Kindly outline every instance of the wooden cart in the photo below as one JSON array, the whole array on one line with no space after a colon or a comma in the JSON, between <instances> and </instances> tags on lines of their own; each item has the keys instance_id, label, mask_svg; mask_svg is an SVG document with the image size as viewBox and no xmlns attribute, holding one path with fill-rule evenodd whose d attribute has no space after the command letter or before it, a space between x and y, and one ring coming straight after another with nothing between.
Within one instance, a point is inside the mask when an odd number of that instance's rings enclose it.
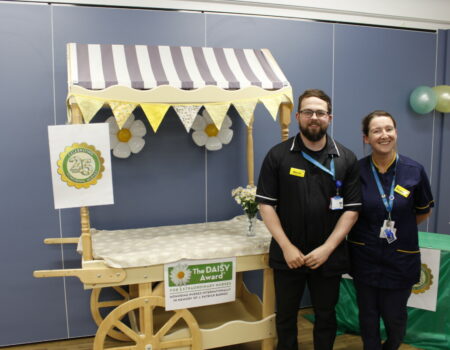
<instances>
[{"instance_id":1,"label":"wooden cart","mask_svg":"<svg viewBox=\"0 0 450 350\"><path fill-rule=\"evenodd\" d=\"M160 263L147 266L120 268L109 266L105 261L94 257L88 207L81 207L80 211L81 221L81 236L72 238L49 238L44 241L49 244L79 243L82 247L81 269L34 271L34 277L50 277L73 276L78 277L86 289L92 289L91 310L94 319L99 327L95 337L94 349L128 349L145 350L170 348L181 349L206 349L252 341L262 340L262 349L272 349L275 335L274 312L273 275L268 265L267 247L256 253L236 255L236 301L229 303L170 311L165 311L164 286L164 264ZM264 103L273 116L278 112L282 138L287 139L292 107L292 90L278 66L268 50L244 50L197 48L176 48L112 45L92 45L68 44L68 73L69 77L68 116L72 123L89 122L98 109L105 105L110 106L121 128L127 117L122 111L154 104L218 106L223 108L232 104L238 109L239 104L249 104ZM137 89L132 79L120 81L119 75L115 86L109 86L105 76L103 83L83 80L83 69L108 71L104 68L108 63L105 58L94 58L95 54L109 50L114 53L141 52L145 47L148 52L183 52L186 60L186 50L191 50L191 57L206 57L213 52L217 54L235 55L235 61L248 68L258 60L259 66L254 70L264 75L264 79L250 79L238 88L231 82L225 82L231 90L224 87L217 81L210 85L203 81L199 86L191 81L187 84L190 89L183 89L183 83L175 87L158 81L157 72L153 75L155 86L149 87L141 60L141 89ZM263 300L248 292L242 280L242 271L263 270ZM247 125L247 157L248 183L254 186L253 151L253 111L250 115L242 116ZM122 297L104 302L100 296L107 286L112 288ZM110 347L104 343L107 336L124 341L124 345ZM270 235L261 223L259 235L264 239L270 240ZM202 77L205 61L189 62L196 66ZM100 310L113 308L105 318ZM173 59L172 71L176 71L177 62ZM241 67L236 76L245 72ZM154 62L150 54L149 62ZM214 66L210 69L211 77Z\"/></svg>"}]
</instances>

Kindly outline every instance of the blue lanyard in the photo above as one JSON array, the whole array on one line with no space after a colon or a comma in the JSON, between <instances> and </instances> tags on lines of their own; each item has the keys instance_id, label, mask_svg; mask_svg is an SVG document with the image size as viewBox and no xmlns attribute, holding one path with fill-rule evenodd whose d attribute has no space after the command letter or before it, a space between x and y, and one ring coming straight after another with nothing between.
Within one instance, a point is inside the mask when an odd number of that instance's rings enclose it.
<instances>
[{"instance_id":1,"label":"blue lanyard","mask_svg":"<svg viewBox=\"0 0 450 350\"><path fill-rule=\"evenodd\" d=\"M390 190L389 199L388 197L389 201L386 199L386 195L382 186L377 172L373 163L372 158L371 161L371 168L380 194L384 205L389 215L389 219L390 219L390 215L393 208L394 196L395 179L396 175L396 169L398 158L398 153L395 161L395 165L394 174Z\"/></svg>"},{"instance_id":2,"label":"blue lanyard","mask_svg":"<svg viewBox=\"0 0 450 350\"><path fill-rule=\"evenodd\" d=\"M303 151L302 150L302 154L304 158L313 164L318 167L325 172L329 174L333 177L333 180L335 180L335 170L334 159L332 158L330 162L330 169L327 168L320 163L316 160Z\"/></svg>"}]
</instances>

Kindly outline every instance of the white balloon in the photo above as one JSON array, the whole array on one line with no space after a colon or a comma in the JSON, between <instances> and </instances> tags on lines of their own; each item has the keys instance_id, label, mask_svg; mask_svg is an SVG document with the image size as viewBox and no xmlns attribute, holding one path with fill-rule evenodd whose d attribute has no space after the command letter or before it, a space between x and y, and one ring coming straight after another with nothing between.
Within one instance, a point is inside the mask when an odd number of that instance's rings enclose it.
<instances>
[{"instance_id":1,"label":"white balloon","mask_svg":"<svg viewBox=\"0 0 450 350\"><path fill-rule=\"evenodd\" d=\"M130 148L127 143L121 142L119 142L115 148L113 150L113 155L118 158L127 158L129 157L131 153Z\"/></svg>"},{"instance_id":2,"label":"white balloon","mask_svg":"<svg viewBox=\"0 0 450 350\"><path fill-rule=\"evenodd\" d=\"M233 136L233 131L230 129L221 129L218 134L218 137L222 144L228 144L231 140Z\"/></svg>"},{"instance_id":3,"label":"white balloon","mask_svg":"<svg viewBox=\"0 0 450 350\"><path fill-rule=\"evenodd\" d=\"M203 146L206 144L208 137L204 131L194 131L192 135L193 140L197 146Z\"/></svg>"},{"instance_id":4,"label":"white balloon","mask_svg":"<svg viewBox=\"0 0 450 350\"><path fill-rule=\"evenodd\" d=\"M133 137L128 141L128 145L132 153L136 153L135 154L141 151L145 144L145 140L140 137Z\"/></svg>"},{"instance_id":5,"label":"white balloon","mask_svg":"<svg viewBox=\"0 0 450 350\"><path fill-rule=\"evenodd\" d=\"M206 143L206 149L210 151L214 151L219 150L222 148L222 144L219 139L218 137L209 137Z\"/></svg>"},{"instance_id":6,"label":"white balloon","mask_svg":"<svg viewBox=\"0 0 450 350\"><path fill-rule=\"evenodd\" d=\"M140 120L135 120L133 124L131 125L130 130L132 135L141 137L145 136L147 131L144 123Z\"/></svg>"}]
</instances>

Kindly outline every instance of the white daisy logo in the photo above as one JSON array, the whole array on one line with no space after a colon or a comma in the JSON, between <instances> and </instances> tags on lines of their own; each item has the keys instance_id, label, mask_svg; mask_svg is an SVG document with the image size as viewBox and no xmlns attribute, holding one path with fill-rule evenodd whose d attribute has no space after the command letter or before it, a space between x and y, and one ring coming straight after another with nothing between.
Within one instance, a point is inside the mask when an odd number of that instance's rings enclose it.
<instances>
[{"instance_id":1,"label":"white daisy logo","mask_svg":"<svg viewBox=\"0 0 450 350\"><path fill-rule=\"evenodd\" d=\"M189 282L191 275L191 270L189 270L188 265L184 264L177 264L172 270L170 274L170 278L173 283L178 286L181 285L185 285Z\"/></svg>"},{"instance_id":2,"label":"white daisy logo","mask_svg":"<svg viewBox=\"0 0 450 350\"><path fill-rule=\"evenodd\" d=\"M143 137L146 133L146 128L144 124L141 120L136 120L132 113L121 129L120 130L115 119L113 116L109 117L106 121L110 127L110 145L114 156L120 158L128 158L132 152L135 154L141 151L145 144Z\"/></svg>"},{"instance_id":3,"label":"white daisy logo","mask_svg":"<svg viewBox=\"0 0 450 350\"><path fill-rule=\"evenodd\" d=\"M220 150L223 144L227 144L231 141L233 134L233 130L230 129L232 122L229 116L226 115L221 127L220 130L216 127L208 112L207 113L206 108L201 114L197 115L196 119L192 125L192 128L194 131L192 135L193 141L199 146L205 146L207 150L212 151Z\"/></svg>"}]
</instances>

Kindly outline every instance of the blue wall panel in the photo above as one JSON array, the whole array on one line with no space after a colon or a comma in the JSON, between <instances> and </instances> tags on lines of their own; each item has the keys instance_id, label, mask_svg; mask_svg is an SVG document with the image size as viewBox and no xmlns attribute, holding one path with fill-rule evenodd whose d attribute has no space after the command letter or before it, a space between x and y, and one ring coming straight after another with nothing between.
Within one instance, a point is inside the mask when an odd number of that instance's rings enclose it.
<instances>
[{"instance_id":1,"label":"blue wall panel","mask_svg":"<svg viewBox=\"0 0 450 350\"><path fill-rule=\"evenodd\" d=\"M17 4L1 4L0 15L0 92L1 118L3 125L0 131L0 157L2 165L0 175L0 220L2 227L0 238L0 271L1 279L0 298L1 302L0 333L0 345L18 342L30 342L67 336L63 279L36 279L31 275L36 268L49 269L61 268L61 247L45 247L42 242L45 237L59 235L59 225L58 212L54 211L50 174L47 129L47 125L53 124L53 105L50 9L46 6L28 6Z\"/></svg>"},{"instance_id":2,"label":"blue wall panel","mask_svg":"<svg viewBox=\"0 0 450 350\"><path fill-rule=\"evenodd\" d=\"M437 149L436 155L438 153L440 166L439 170L438 185L437 207L435 210L437 218L437 224L435 232L450 234L450 183L449 179L450 169L450 113L442 113L436 112L437 120L437 130L442 138L441 147ZM441 79L437 81L437 85L450 85L450 67L449 63L450 55L450 30L439 31L439 49L441 54L439 56L439 70Z\"/></svg>"}]
</instances>

